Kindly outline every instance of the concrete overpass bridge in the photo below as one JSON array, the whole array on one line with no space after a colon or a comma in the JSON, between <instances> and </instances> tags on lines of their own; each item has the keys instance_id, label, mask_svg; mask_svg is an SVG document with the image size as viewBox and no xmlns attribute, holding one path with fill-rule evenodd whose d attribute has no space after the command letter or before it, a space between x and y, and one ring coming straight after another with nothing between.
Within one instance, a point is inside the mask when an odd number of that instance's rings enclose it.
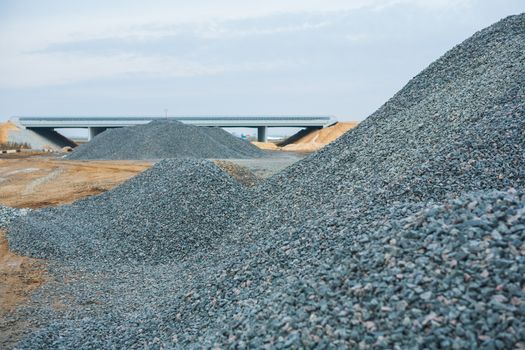
<instances>
[{"instance_id":1,"label":"concrete overpass bridge","mask_svg":"<svg viewBox=\"0 0 525 350\"><path fill-rule=\"evenodd\" d=\"M32 130L40 134L51 132L55 129L60 128L87 128L89 131L89 140L109 128L114 128L145 124L155 120L176 120L184 123L198 126L213 127L224 127L233 128L237 127L248 128L256 128L258 132L258 141L266 142L267 138L267 129L270 127L294 127L319 129L333 124L337 121L333 116L325 115L252 115L248 116L238 115L180 115L182 116L160 117L145 116L129 117L93 116L20 116L11 118L11 121L27 129Z\"/></svg>"}]
</instances>

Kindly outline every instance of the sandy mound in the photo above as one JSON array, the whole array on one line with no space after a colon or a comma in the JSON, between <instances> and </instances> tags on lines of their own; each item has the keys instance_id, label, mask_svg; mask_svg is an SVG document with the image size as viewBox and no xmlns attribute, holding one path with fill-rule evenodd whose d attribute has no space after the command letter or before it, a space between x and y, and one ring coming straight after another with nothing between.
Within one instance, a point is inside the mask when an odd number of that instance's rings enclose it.
<instances>
[{"instance_id":1,"label":"sandy mound","mask_svg":"<svg viewBox=\"0 0 525 350\"><path fill-rule=\"evenodd\" d=\"M305 130L302 130L289 138L281 144L279 145L272 142L251 142L253 144L261 149L268 150L276 150L300 152L314 152L324 147L337 139L349 130L355 128L358 124L358 122L353 121L351 122L339 122L331 126L321 129L309 132Z\"/></svg>"},{"instance_id":2,"label":"sandy mound","mask_svg":"<svg viewBox=\"0 0 525 350\"><path fill-rule=\"evenodd\" d=\"M312 132L292 143L281 148L287 151L312 152L321 149L341 136L349 130L357 126L359 122L340 122L329 127Z\"/></svg>"},{"instance_id":3,"label":"sandy mound","mask_svg":"<svg viewBox=\"0 0 525 350\"><path fill-rule=\"evenodd\" d=\"M10 130L19 130L19 129L16 125L11 122L7 121L9 122L1 123L0 124L0 144L9 142L8 141L8 134Z\"/></svg>"},{"instance_id":4,"label":"sandy mound","mask_svg":"<svg viewBox=\"0 0 525 350\"><path fill-rule=\"evenodd\" d=\"M266 150L280 150L280 146L279 148L275 143L271 142L262 142L254 141L251 143L261 149Z\"/></svg>"}]
</instances>

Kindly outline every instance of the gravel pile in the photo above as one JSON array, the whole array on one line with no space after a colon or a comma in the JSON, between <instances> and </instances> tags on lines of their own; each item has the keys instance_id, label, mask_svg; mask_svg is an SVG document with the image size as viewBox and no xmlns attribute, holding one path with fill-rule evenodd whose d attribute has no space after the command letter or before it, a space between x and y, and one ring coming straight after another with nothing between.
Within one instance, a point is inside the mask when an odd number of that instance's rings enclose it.
<instances>
[{"instance_id":1,"label":"gravel pile","mask_svg":"<svg viewBox=\"0 0 525 350\"><path fill-rule=\"evenodd\" d=\"M189 207L212 217L212 222L191 219L195 210L186 211L186 220L172 206L160 207L157 216L140 217L137 210L127 214L126 190L147 207L158 200L148 201L150 181L136 182L139 177L110 193L65 208L36 219L40 212L15 221L8 238L17 251L50 258L57 281L40 289L30 306L23 310L39 328L20 342L20 348L48 347L85 348L258 348L339 347L399 349L410 348L475 348L500 349L525 347L525 164L525 15L509 17L478 33L437 60L363 123L324 149L249 190L236 184L209 163L181 160L173 168L182 171L180 186L191 186L182 196L191 196ZM136 253L134 240L144 240L176 222L198 236L189 248L178 231L172 236L160 235L153 247L163 251L153 260ZM242 197L216 194L207 183L222 177L221 183ZM103 241L85 255L83 234ZM49 305L66 294L72 307L60 311ZM206 245L210 225L222 225ZM192 198L201 186L205 188L199 201ZM221 215L233 217L233 224L221 222ZM185 243L175 250L168 248L173 241ZM69 230L76 237L63 246ZM129 239L126 230L135 224L134 234ZM69 261L62 258L64 252L72 252ZM215 215L217 208L226 210L225 214ZM113 253L106 255L97 251L106 249ZM181 192L170 198L179 201ZM92 224L99 220L112 225ZM157 220L149 229L148 220ZM178 191L177 185L166 192Z\"/></svg>"},{"instance_id":2,"label":"gravel pile","mask_svg":"<svg viewBox=\"0 0 525 350\"><path fill-rule=\"evenodd\" d=\"M14 239L9 242L12 249L26 252L35 257L65 261L70 260L89 262L94 260L131 263L141 261L156 263L185 256L193 250L205 251L211 247L216 239L233 228L243 216L237 214L246 211L250 201L244 187L208 160L185 159L166 159L114 189L97 196L92 196L69 205L40 210L32 215L13 223L9 231Z\"/></svg>"},{"instance_id":3,"label":"gravel pile","mask_svg":"<svg viewBox=\"0 0 525 350\"><path fill-rule=\"evenodd\" d=\"M18 217L26 215L30 210L31 209L21 209L8 207L1 205L0 206L0 229L6 229L12 220Z\"/></svg>"},{"instance_id":4,"label":"gravel pile","mask_svg":"<svg viewBox=\"0 0 525 350\"><path fill-rule=\"evenodd\" d=\"M520 15L505 19L473 36L447 53L414 78L391 99L358 126L325 148L288 168L266 183L261 195L266 195L268 205L260 208L264 222L256 222L257 227L263 227L267 230L280 229L284 226L295 227L327 210L336 209L340 201L367 202L371 206L384 206L399 200L423 201L431 199L439 200L468 191L520 188L525 184L525 163L523 157L525 146L524 130L525 126L525 15Z\"/></svg>"},{"instance_id":5,"label":"gravel pile","mask_svg":"<svg viewBox=\"0 0 525 350\"><path fill-rule=\"evenodd\" d=\"M198 127L171 120L157 120L144 125L123 128L109 129L97 136L91 141L78 147L65 158L73 160L89 160L96 159L115 160L140 159L189 158L247 158L260 157L265 153L249 142L240 139L219 128Z\"/></svg>"},{"instance_id":6,"label":"gravel pile","mask_svg":"<svg viewBox=\"0 0 525 350\"><path fill-rule=\"evenodd\" d=\"M525 195L512 190L508 192L471 193L440 203L403 203L361 220L367 209L344 210L338 216L328 215L307 225L308 230L296 230L285 236L281 234L272 235L256 249L246 249L226 263L215 262L218 266L197 278L190 290L177 294L171 308L160 313L160 319L149 320L148 329L158 329L162 324L171 327L165 336L175 334L182 347L309 347L334 345L342 347L415 348L470 348L474 346L499 349L513 348L517 343L525 341L525 293L523 289L525 266ZM173 341L165 337L161 343L168 346ZM129 334L136 332L142 325L130 329ZM176 314L177 322L169 321Z\"/></svg>"}]
</instances>

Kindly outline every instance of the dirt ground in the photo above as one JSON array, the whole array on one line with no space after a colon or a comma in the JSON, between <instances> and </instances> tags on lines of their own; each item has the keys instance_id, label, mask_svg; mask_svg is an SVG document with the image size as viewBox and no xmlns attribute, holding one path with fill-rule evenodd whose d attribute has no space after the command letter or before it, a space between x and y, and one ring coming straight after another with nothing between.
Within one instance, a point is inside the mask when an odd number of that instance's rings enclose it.
<instances>
[{"instance_id":1,"label":"dirt ground","mask_svg":"<svg viewBox=\"0 0 525 350\"><path fill-rule=\"evenodd\" d=\"M44 261L27 257L17 255L9 251L6 237L4 231L0 230L0 317L4 316L6 312L8 312L25 300L29 293L46 281L46 266Z\"/></svg>"},{"instance_id":2,"label":"dirt ground","mask_svg":"<svg viewBox=\"0 0 525 350\"><path fill-rule=\"evenodd\" d=\"M125 161L69 161L50 156L44 157L10 156L12 157L0 157L0 204L13 207L37 208L70 203L87 196L99 194L112 188L152 166L151 162Z\"/></svg>"},{"instance_id":3,"label":"dirt ground","mask_svg":"<svg viewBox=\"0 0 525 350\"><path fill-rule=\"evenodd\" d=\"M19 336L25 328L23 321L15 318L10 320L8 316L16 307L26 301L32 291L44 283L48 277L46 265L44 261L16 255L9 251L6 237L4 232L0 229L0 348L6 346Z\"/></svg>"}]
</instances>

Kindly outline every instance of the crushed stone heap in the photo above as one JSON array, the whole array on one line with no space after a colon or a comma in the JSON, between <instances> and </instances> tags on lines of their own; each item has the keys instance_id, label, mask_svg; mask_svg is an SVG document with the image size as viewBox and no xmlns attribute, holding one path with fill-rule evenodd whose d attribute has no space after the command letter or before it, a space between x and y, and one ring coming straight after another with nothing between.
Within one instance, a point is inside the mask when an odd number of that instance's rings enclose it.
<instances>
[{"instance_id":1,"label":"crushed stone heap","mask_svg":"<svg viewBox=\"0 0 525 350\"><path fill-rule=\"evenodd\" d=\"M65 158L73 160L89 160L100 159L105 160L148 159L181 158L246 158L259 157L263 155L263 151L246 141L240 139L219 128L198 127L171 120L157 120L144 125L123 128L109 129L97 136L91 141L76 148Z\"/></svg>"},{"instance_id":2,"label":"crushed stone heap","mask_svg":"<svg viewBox=\"0 0 525 350\"><path fill-rule=\"evenodd\" d=\"M296 217L301 222L322 212L317 209L324 204L335 207L339 204L339 200L385 204L402 200L424 201L431 199L439 200L468 191L487 189L502 189L525 186L525 163L523 159L525 140L523 136L525 105L525 14L507 18L479 32L451 50L414 78L379 109L359 125L325 148L283 171L266 184L266 193L271 202L269 206L279 209L282 221L269 216L276 227ZM301 206L301 211L285 203ZM275 205L276 200L284 205Z\"/></svg>"},{"instance_id":3,"label":"crushed stone heap","mask_svg":"<svg viewBox=\"0 0 525 350\"><path fill-rule=\"evenodd\" d=\"M65 260L83 259L87 262L94 260L110 260L130 263L147 260L150 264L182 257L194 250L204 250L213 245L213 241L233 227L239 217L238 213L245 211L250 202L247 197L245 188L209 160L166 159L110 191L78 201L73 204L40 210L23 221L12 225L9 230L16 239L11 242L12 249L25 251L36 257Z\"/></svg>"}]
</instances>

